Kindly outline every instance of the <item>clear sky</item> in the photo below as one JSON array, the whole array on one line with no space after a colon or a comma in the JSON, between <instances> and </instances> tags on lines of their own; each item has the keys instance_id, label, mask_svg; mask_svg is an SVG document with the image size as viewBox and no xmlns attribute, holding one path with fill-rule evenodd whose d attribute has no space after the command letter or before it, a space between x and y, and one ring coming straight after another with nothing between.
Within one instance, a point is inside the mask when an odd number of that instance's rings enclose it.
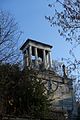
<instances>
[{"instance_id":1,"label":"clear sky","mask_svg":"<svg viewBox=\"0 0 80 120\"><path fill-rule=\"evenodd\" d=\"M49 8L48 5L49 2L53 0L0 0L0 9L9 11L15 18L16 22L18 22L18 23L20 27L21 31L23 31L23 35L22 36L19 44L20 46L24 43L27 38L29 38L40 41L41 42L45 42L43 43L49 44L53 46L52 53L52 58L55 59L60 60L62 56L63 57L67 57L68 55L68 51L69 47L70 47L68 43L64 41L62 37L60 37L58 32L57 31L56 27L54 28L50 27L50 25L46 19L45 21L45 15L49 15L52 14L52 9Z\"/></svg>"}]
</instances>

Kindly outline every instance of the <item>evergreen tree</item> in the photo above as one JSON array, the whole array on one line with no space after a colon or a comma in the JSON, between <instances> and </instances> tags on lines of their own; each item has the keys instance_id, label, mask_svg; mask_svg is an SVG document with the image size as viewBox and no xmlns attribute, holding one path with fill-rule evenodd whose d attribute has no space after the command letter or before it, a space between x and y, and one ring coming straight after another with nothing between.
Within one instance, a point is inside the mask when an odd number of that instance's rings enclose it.
<instances>
[{"instance_id":1,"label":"evergreen tree","mask_svg":"<svg viewBox=\"0 0 80 120\"><path fill-rule=\"evenodd\" d=\"M0 102L3 107L2 112L3 113L19 116L24 116L28 115L35 118L44 118L44 119L48 117L49 110L50 104L50 103L46 94L45 93L45 87L43 81L42 83L42 79L37 79L37 72L31 69L26 69L22 71L19 69L18 65L15 65L3 64L1 65L0 66L0 93L2 97L1 98Z\"/></svg>"}]
</instances>

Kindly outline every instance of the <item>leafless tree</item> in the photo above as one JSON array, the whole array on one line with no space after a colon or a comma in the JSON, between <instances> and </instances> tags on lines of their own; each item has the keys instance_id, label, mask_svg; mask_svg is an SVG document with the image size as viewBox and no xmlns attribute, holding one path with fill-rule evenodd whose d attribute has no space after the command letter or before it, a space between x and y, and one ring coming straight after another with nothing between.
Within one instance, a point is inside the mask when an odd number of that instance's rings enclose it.
<instances>
[{"instance_id":1,"label":"leafless tree","mask_svg":"<svg viewBox=\"0 0 80 120\"><path fill-rule=\"evenodd\" d=\"M18 24L16 23L14 18L9 12L0 10L0 62L10 62L8 63L13 62L17 62L17 61L19 57L19 53L20 55L18 48L18 44L21 34L21 32L19 30Z\"/></svg>"},{"instance_id":2,"label":"leafless tree","mask_svg":"<svg viewBox=\"0 0 80 120\"><path fill-rule=\"evenodd\" d=\"M74 42L73 39L79 44L80 42L80 38L79 34L75 34L75 32L80 32L78 31L80 27L80 0L54 0L55 2L51 4L49 4L49 7L52 8L53 6L54 10L52 16L46 16L46 17L49 21L51 25L52 26L56 25L60 27L59 31L60 35L62 35L66 37L66 41L70 41L71 43Z\"/></svg>"},{"instance_id":3,"label":"leafless tree","mask_svg":"<svg viewBox=\"0 0 80 120\"><path fill-rule=\"evenodd\" d=\"M79 81L80 83L80 59L78 58L77 57L75 52L74 52L76 48L79 48L80 46L80 0L53 0L53 2L48 5L52 10L53 8L53 13L51 15L47 16L44 17L49 21L49 22L51 26L51 27L56 26L57 26L59 34L64 37L66 41L70 42L71 46L72 44L72 49L71 47L69 52L71 56L71 58L66 58L67 66L68 64L69 73L74 75L76 74L77 84L76 82L77 89L76 89L78 92L77 91L78 95L78 100L80 100L79 96L80 97L79 93L80 91Z\"/></svg>"}]
</instances>

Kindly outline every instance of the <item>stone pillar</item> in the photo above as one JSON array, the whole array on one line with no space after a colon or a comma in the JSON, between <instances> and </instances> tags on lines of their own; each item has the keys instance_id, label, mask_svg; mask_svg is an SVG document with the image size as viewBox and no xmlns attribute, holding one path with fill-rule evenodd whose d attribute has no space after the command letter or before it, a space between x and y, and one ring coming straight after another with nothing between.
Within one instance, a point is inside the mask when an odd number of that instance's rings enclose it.
<instances>
[{"instance_id":1,"label":"stone pillar","mask_svg":"<svg viewBox=\"0 0 80 120\"><path fill-rule=\"evenodd\" d=\"M48 58L48 52L46 55L46 65L48 69L49 65L49 58L48 60L49 56Z\"/></svg>"},{"instance_id":2,"label":"stone pillar","mask_svg":"<svg viewBox=\"0 0 80 120\"><path fill-rule=\"evenodd\" d=\"M30 65L32 61L31 55L32 57L32 46L29 46L29 61Z\"/></svg>"},{"instance_id":3,"label":"stone pillar","mask_svg":"<svg viewBox=\"0 0 80 120\"><path fill-rule=\"evenodd\" d=\"M29 65L28 54L27 48L24 53L23 51L23 60L24 64L23 62L24 66L24 67Z\"/></svg>"},{"instance_id":4,"label":"stone pillar","mask_svg":"<svg viewBox=\"0 0 80 120\"><path fill-rule=\"evenodd\" d=\"M28 54L28 50L26 48L26 63L27 67L29 64L29 60L28 59L29 55Z\"/></svg>"},{"instance_id":5,"label":"stone pillar","mask_svg":"<svg viewBox=\"0 0 80 120\"><path fill-rule=\"evenodd\" d=\"M51 67L51 58L50 55L51 57L50 53L51 54L49 50L48 55L48 57L49 67Z\"/></svg>"},{"instance_id":6,"label":"stone pillar","mask_svg":"<svg viewBox=\"0 0 80 120\"><path fill-rule=\"evenodd\" d=\"M25 68L26 65L26 51L27 50L23 51L23 64Z\"/></svg>"},{"instance_id":7,"label":"stone pillar","mask_svg":"<svg viewBox=\"0 0 80 120\"><path fill-rule=\"evenodd\" d=\"M37 48L35 46L35 64L38 65L38 57Z\"/></svg>"},{"instance_id":8,"label":"stone pillar","mask_svg":"<svg viewBox=\"0 0 80 120\"><path fill-rule=\"evenodd\" d=\"M26 65L26 61L25 54L23 54L23 62L24 68Z\"/></svg>"},{"instance_id":9,"label":"stone pillar","mask_svg":"<svg viewBox=\"0 0 80 120\"><path fill-rule=\"evenodd\" d=\"M44 49L43 51L43 62L45 69L46 67L46 54Z\"/></svg>"}]
</instances>

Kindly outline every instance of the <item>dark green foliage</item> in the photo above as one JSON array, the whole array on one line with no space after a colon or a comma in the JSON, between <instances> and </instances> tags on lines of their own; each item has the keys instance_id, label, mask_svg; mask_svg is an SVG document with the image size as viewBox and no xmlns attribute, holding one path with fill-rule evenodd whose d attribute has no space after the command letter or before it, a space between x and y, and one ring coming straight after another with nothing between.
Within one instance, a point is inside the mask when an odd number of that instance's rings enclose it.
<instances>
[{"instance_id":1,"label":"dark green foliage","mask_svg":"<svg viewBox=\"0 0 80 120\"><path fill-rule=\"evenodd\" d=\"M0 64L0 99L2 107L2 111L3 113L8 112L10 112L8 110L9 106L12 107L8 104L11 99L13 102L12 98L14 95L13 96L15 88L19 80L20 76L20 71L18 66L17 65L13 65L5 64L7 65L3 64Z\"/></svg>"},{"instance_id":2,"label":"dark green foliage","mask_svg":"<svg viewBox=\"0 0 80 120\"><path fill-rule=\"evenodd\" d=\"M2 113L14 115L18 116L21 115L21 116L26 115L24 116L28 115L31 116L35 118L44 118L48 117L49 107L50 103L45 93L45 88L43 83L41 79L37 79L37 75L38 73L36 71L27 69L22 71L20 69L18 66L19 65L2 64L0 66L0 94L1 98L0 99L0 103L2 107L0 108L2 112Z\"/></svg>"},{"instance_id":3,"label":"dark green foliage","mask_svg":"<svg viewBox=\"0 0 80 120\"><path fill-rule=\"evenodd\" d=\"M43 84L41 79L39 79L41 80L37 79L37 72L33 70L31 70L27 69L23 71L22 76L22 81L20 82L23 82L19 85L21 85L20 87L22 88L20 88L22 93L21 98L22 96L21 100L22 99L21 101L23 102L21 105L21 109L23 106L23 114L24 112L31 116L35 117L36 118L42 118L46 117L47 114L48 116L49 106L49 101L46 95L44 94L45 90L44 84Z\"/></svg>"}]
</instances>

